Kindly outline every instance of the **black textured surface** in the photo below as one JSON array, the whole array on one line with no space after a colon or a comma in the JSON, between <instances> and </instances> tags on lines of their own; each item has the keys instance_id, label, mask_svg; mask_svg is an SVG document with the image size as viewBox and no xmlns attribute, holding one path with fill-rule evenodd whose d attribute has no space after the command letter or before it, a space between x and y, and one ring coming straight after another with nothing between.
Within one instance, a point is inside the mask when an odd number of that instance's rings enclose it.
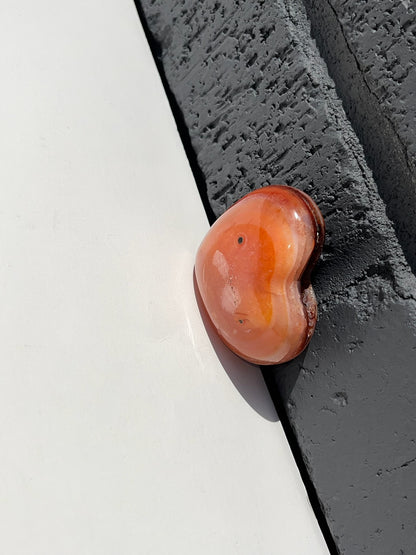
<instances>
[{"instance_id":1,"label":"black textured surface","mask_svg":"<svg viewBox=\"0 0 416 555\"><path fill-rule=\"evenodd\" d=\"M267 383L283 409L301 452L339 553L385 555L416 554L416 329L415 279L406 263L365 158L363 149L344 111L325 64L315 46L304 7L300 0L266 2L261 0L229 1L141 0L145 18L158 47L158 55L181 122L187 128L180 131L189 138L191 162L199 168L196 176L200 189L206 188L211 206L217 215L248 191L270 183L289 183L311 194L321 208L327 224L327 242L315 275L315 289L320 305L320 321L308 350L293 362L267 372ZM409 231L412 203L402 203L402 220Z\"/></svg>"},{"instance_id":2,"label":"black textured surface","mask_svg":"<svg viewBox=\"0 0 416 555\"><path fill-rule=\"evenodd\" d=\"M361 2L356 0L305 0L313 34L335 82L339 96L363 146L369 166L373 172L381 195L387 206L387 214L394 223L399 240L411 267L416 271L416 4L402 0L382 0Z\"/></svg>"}]
</instances>

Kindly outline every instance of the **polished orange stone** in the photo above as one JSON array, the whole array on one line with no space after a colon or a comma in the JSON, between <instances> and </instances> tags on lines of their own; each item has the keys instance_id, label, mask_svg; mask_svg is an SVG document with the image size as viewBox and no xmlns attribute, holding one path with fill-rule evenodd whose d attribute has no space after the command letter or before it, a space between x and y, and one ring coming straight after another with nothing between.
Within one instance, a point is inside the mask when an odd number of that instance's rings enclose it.
<instances>
[{"instance_id":1,"label":"polished orange stone","mask_svg":"<svg viewBox=\"0 0 416 555\"><path fill-rule=\"evenodd\" d=\"M308 195L294 188L281 185L272 185L249 193L230 208L215 222L203 240L197 253L195 265L195 274L198 288L208 314L219 335L228 347L239 356L250 362L264 365L277 364L293 359L308 345L315 328L317 317L317 304L310 281L311 270L320 256L324 238L324 222L318 207Z\"/></svg>"}]
</instances>

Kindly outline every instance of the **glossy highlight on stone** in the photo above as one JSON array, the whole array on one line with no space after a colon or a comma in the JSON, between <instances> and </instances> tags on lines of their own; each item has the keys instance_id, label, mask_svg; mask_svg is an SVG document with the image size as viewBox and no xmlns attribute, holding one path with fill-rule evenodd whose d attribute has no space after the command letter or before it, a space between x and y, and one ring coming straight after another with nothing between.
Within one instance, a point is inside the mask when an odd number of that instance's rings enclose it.
<instances>
[{"instance_id":1,"label":"glossy highlight on stone","mask_svg":"<svg viewBox=\"0 0 416 555\"><path fill-rule=\"evenodd\" d=\"M283 363L296 357L309 343L315 328L317 317L317 304L310 280L310 274L320 255L324 239L324 221L318 207L310 197L301 191L285 185L272 185L251 192L233 205L215 222L203 240L197 253L195 265L196 282L206 310L220 337L231 350L244 359L255 364L267 365Z\"/></svg>"}]
</instances>

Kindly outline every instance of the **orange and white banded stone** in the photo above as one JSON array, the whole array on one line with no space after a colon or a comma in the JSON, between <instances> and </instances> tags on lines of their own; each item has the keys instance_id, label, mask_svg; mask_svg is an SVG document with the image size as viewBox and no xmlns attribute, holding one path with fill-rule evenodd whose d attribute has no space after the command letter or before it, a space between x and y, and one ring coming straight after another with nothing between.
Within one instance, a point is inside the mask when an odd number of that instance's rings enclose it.
<instances>
[{"instance_id":1,"label":"orange and white banded stone","mask_svg":"<svg viewBox=\"0 0 416 555\"><path fill-rule=\"evenodd\" d=\"M317 317L317 304L310 281L311 270L320 256L324 238L324 222L318 207L308 195L294 188L281 185L272 185L249 193L230 208L215 222L203 240L197 253L195 267L197 285L207 312L220 337L231 350L249 362L265 365L276 364L290 360L299 354L308 344L315 328Z\"/></svg>"}]
</instances>

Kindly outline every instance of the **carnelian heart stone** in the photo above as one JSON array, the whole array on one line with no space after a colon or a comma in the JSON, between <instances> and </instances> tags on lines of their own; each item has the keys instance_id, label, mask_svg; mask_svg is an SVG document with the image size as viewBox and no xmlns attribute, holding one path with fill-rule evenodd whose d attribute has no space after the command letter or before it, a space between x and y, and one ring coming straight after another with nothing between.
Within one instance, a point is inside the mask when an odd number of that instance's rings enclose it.
<instances>
[{"instance_id":1,"label":"carnelian heart stone","mask_svg":"<svg viewBox=\"0 0 416 555\"><path fill-rule=\"evenodd\" d=\"M203 240L197 253L195 265L196 282L207 312L220 337L233 352L249 362L264 365L283 363L296 357L308 344L314 331L317 318L317 304L310 280L311 270L319 258L324 238L324 220L316 204L308 195L292 187L281 185L273 185L251 192L237 202L216 221Z\"/></svg>"}]
</instances>

